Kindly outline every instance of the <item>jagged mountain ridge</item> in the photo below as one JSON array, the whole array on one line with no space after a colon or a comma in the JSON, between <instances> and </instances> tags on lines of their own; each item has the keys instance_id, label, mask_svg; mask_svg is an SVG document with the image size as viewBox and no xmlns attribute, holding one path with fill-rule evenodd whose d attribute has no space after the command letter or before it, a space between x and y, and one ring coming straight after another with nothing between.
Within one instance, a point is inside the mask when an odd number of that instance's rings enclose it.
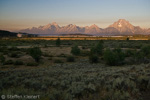
<instances>
[{"instance_id":1,"label":"jagged mountain ridge","mask_svg":"<svg viewBox=\"0 0 150 100\"><path fill-rule=\"evenodd\" d=\"M21 30L21 32L24 32L36 34L71 34L69 33L73 34L80 33L89 34L106 35L128 35L143 34L143 35L150 34L150 29L143 29L138 26L133 26L133 25L129 23L131 22L124 20L126 19L119 19L118 21L113 23L113 24L108 27L103 29L98 27L98 26L94 24L94 25L84 27L80 27L72 24L68 24L70 25L60 27L56 22L51 23L53 24L48 24L44 26L34 27L30 29L29 28L27 29Z\"/></svg>"},{"instance_id":2,"label":"jagged mountain ridge","mask_svg":"<svg viewBox=\"0 0 150 100\"><path fill-rule=\"evenodd\" d=\"M144 30L138 26L133 26L133 25L129 23L130 22L125 20L125 19L120 19L116 22L115 22L111 25L108 27L112 27L118 30L120 34L144 34Z\"/></svg>"}]
</instances>

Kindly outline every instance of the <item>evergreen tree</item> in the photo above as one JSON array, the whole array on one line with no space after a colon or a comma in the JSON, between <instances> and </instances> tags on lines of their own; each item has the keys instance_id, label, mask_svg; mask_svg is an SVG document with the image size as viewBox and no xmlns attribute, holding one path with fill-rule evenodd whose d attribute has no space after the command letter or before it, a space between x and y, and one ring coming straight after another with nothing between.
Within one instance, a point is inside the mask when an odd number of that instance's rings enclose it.
<instances>
[{"instance_id":1,"label":"evergreen tree","mask_svg":"<svg viewBox=\"0 0 150 100\"><path fill-rule=\"evenodd\" d=\"M5 57L2 55L0 55L0 61L3 65L5 61Z\"/></svg>"},{"instance_id":2,"label":"evergreen tree","mask_svg":"<svg viewBox=\"0 0 150 100\"><path fill-rule=\"evenodd\" d=\"M79 55L80 53L80 48L76 45L72 47L71 52L73 55Z\"/></svg>"},{"instance_id":3,"label":"evergreen tree","mask_svg":"<svg viewBox=\"0 0 150 100\"><path fill-rule=\"evenodd\" d=\"M61 42L59 37L56 41L56 46L60 46Z\"/></svg>"},{"instance_id":4,"label":"evergreen tree","mask_svg":"<svg viewBox=\"0 0 150 100\"><path fill-rule=\"evenodd\" d=\"M42 52L39 47L33 47L35 48L31 48L29 51L29 53L36 62L39 62L40 58L41 58Z\"/></svg>"}]
</instances>

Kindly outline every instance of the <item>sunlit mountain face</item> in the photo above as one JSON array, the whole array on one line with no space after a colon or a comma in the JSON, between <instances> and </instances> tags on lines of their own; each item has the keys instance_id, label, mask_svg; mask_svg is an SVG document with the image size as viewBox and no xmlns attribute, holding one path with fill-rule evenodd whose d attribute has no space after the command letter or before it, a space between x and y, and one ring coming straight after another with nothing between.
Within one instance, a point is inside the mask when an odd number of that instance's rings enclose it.
<instances>
[{"instance_id":1,"label":"sunlit mountain face","mask_svg":"<svg viewBox=\"0 0 150 100\"><path fill-rule=\"evenodd\" d=\"M150 34L150 29L142 29L141 27L132 25L130 22L124 19L119 19L119 20L115 22L111 25L108 27L103 29L94 24L94 25L83 27L78 26L71 24L64 26L60 27L56 22L51 23L53 24L48 24L44 26L34 27L26 29L21 30L19 31L24 32L36 34L71 34L69 33L73 34L80 33L89 34L106 35L130 35L141 34L146 35Z\"/></svg>"}]
</instances>

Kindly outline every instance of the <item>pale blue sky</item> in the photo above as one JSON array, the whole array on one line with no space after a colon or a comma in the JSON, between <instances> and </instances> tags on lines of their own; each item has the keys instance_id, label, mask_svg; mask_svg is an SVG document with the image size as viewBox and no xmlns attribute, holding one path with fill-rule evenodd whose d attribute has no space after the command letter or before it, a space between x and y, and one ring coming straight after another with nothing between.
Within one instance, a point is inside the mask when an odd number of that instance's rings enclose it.
<instances>
[{"instance_id":1,"label":"pale blue sky","mask_svg":"<svg viewBox=\"0 0 150 100\"><path fill-rule=\"evenodd\" d=\"M142 27L143 28L150 28L150 0L0 0L0 29L15 30L26 28L28 28L34 26L36 27L41 25L45 25L49 23L56 22L61 26L63 26L69 24L75 24L81 26L85 26L93 24L97 24L99 27L104 28L111 24L119 19L125 19L129 21L134 25L136 26L138 25Z\"/></svg>"}]
</instances>

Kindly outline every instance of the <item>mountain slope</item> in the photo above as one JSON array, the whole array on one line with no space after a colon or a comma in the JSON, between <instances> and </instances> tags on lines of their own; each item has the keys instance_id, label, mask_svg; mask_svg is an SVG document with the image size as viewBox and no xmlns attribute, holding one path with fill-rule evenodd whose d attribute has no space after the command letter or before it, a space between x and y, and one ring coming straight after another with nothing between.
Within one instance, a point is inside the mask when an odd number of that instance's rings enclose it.
<instances>
[{"instance_id":1,"label":"mountain slope","mask_svg":"<svg viewBox=\"0 0 150 100\"><path fill-rule=\"evenodd\" d=\"M117 29L120 33L130 33L128 32L133 33L134 33L133 29L134 31L134 26L132 25L127 21L123 19L120 19L116 22L115 22L111 25L108 27L113 27Z\"/></svg>"},{"instance_id":2,"label":"mountain slope","mask_svg":"<svg viewBox=\"0 0 150 100\"><path fill-rule=\"evenodd\" d=\"M101 30L97 25L93 24L95 25L91 25L90 27L86 27L85 30L84 34L85 33L91 34L89 33L97 34L102 32L102 28Z\"/></svg>"}]
</instances>

